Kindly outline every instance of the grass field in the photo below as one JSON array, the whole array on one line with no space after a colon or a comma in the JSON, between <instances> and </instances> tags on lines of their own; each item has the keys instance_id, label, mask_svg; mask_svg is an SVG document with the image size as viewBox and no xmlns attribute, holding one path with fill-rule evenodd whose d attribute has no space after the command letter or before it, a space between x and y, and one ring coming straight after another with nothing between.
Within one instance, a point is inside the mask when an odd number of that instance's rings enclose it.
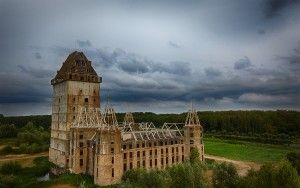
<instances>
[{"instance_id":1,"label":"grass field","mask_svg":"<svg viewBox=\"0 0 300 188\"><path fill-rule=\"evenodd\" d=\"M278 161L284 158L287 153L292 151L296 152L300 152L300 149L292 148L287 146L275 145L264 144L254 143L239 141L234 141L224 140L213 138L205 138L204 141L205 149L205 153L211 155L221 156L229 159L247 161L251 161L259 163L274 162Z\"/></svg>"}]
</instances>

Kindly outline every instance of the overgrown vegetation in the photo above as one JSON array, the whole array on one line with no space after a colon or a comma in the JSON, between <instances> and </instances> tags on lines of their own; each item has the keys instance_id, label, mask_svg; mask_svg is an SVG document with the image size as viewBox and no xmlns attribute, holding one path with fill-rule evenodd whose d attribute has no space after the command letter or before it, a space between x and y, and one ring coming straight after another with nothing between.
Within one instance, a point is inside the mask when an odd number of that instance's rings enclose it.
<instances>
[{"instance_id":1,"label":"overgrown vegetation","mask_svg":"<svg viewBox=\"0 0 300 188\"><path fill-rule=\"evenodd\" d=\"M297 173L296 166L287 160L283 160L278 163L263 165L259 171L250 170L247 176L243 177L239 177L235 168L232 164L226 163L217 164L217 163L212 164L196 160L191 163L191 161L169 167L164 170L155 170L135 169L127 171L124 175L120 184L109 186L110 187L118 187L122 188L126 187L157 188L187 188L203 188L209 187L220 188L255 188L259 187L266 188L300 188L300 177ZM41 157L34 160L34 166L30 167L22 168L21 165L15 162L11 162L4 164L0 167L0 187L7 188L21 188L29 187L33 188L42 187L48 187L63 184L69 184L78 187L85 187L89 188L96 187L93 183L93 178L87 175L66 173L57 178L44 181L38 181L37 177L40 177L46 174L53 165L54 164L49 163L47 157ZM211 182L207 176L207 171L212 168L213 170L212 180Z\"/></svg>"},{"instance_id":2,"label":"overgrown vegetation","mask_svg":"<svg viewBox=\"0 0 300 188\"><path fill-rule=\"evenodd\" d=\"M287 159L296 170L297 170L299 176L300 174L300 152L296 153L297 152L291 152L287 154L286 157Z\"/></svg>"},{"instance_id":3,"label":"overgrown vegetation","mask_svg":"<svg viewBox=\"0 0 300 188\"><path fill-rule=\"evenodd\" d=\"M33 165L32 167L28 167L22 168L20 164L17 162L12 162L4 163L0 168L0 187L7 188L19 187L21 188L30 187L34 188L35 187L40 187L38 180L37 182L37 177L43 176L50 171L48 170L54 165L49 162L47 157L39 157L41 158L37 158L33 161Z\"/></svg>"},{"instance_id":4,"label":"overgrown vegetation","mask_svg":"<svg viewBox=\"0 0 300 188\"><path fill-rule=\"evenodd\" d=\"M187 163L179 164L168 168L164 171L153 170L149 171L142 169L136 169L127 171L123 177L122 183L113 187L133 187L152 188L157 187L170 188L168 187L182 188L191 187L189 188L203 187L226 188L296 188L300 188L300 176L298 176L295 168L288 162L283 160L278 164L269 164L263 165L259 171L250 170L248 174L244 177L239 177L235 167L229 163L225 163L217 164L214 168L212 182L209 182L205 175L207 168L205 163L197 162L193 164Z\"/></svg>"},{"instance_id":5,"label":"overgrown vegetation","mask_svg":"<svg viewBox=\"0 0 300 188\"><path fill-rule=\"evenodd\" d=\"M206 168L200 161L194 161L194 163L188 163L179 164L169 167L165 171L153 170L147 171L144 169L135 169L127 171L124 175L122 183L117 187L139 187L150 188L163 187L161 188L168 187L180 188L183 187L196 187L200 188L208 186L208 180L204 176L204 172Z\"/></svg>"},{"instance_id":6,"label":"overgrown vegetation","mask_svg":"<svg viewBox=\"0 0 300 188\"><path fill-rule=\"evenodd\" d=\"M16 138L13 144L8 144L5 146L0 150L0 154L5 155L9 154L13 154L28 153L28 154L37 153L43 151L47 151L49 147L50 135L50 131L46 130L41 126L34 125L32 122L28 122L24 127L17 129L12 125L8 126L6 125L2 125L1 124L0 129L5 129L4 133L1 133L2 137L3 138L7 138L16 137Z\"/></svg>"},{"instance_id":7,"label":"overgrown vegetation","mask_svg":"<svg viewBox=\"0 0 300 188\"><path fill-rule=\"evenodd\" d=\"M300 186L300 178L297 173L296 169L292 167L292 166L289 162L285 161L281 161L279 164L275 165L269 164L262 166L260 170L257 173L253 170L250 171L246 177L241 178L239 182L238 187L245 188L255 188L259 187L268 188L299 188Z\"/></svg>"}]
</instances>

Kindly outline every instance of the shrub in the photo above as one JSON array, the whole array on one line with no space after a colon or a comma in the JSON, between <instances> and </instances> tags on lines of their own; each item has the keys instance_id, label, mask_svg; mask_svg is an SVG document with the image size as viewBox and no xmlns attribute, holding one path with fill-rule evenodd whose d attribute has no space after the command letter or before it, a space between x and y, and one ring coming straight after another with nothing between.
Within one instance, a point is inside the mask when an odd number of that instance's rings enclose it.
<instances>
[{"instance_id":1,"label":"shrub","mask_svg":"<svg viewBox=\"0 0 300 188\"><path fill-rule=\"evenodd\" d=\"M18 187L19 183L17 178L15 176L11 175L0 175L0 187L3 188L11 188Z\"/></svg>"},{"instance_id":2,"label":"shrub","mask_svg":"<svg viewBox=\"0 0 300 188\"><path fill-rule=\"evenodd\" d=\"M9 163L5 163L1 166L0 171L3 174L8 175L17 174L21 173L22 168L20 164L16 162L7 162Z\"/></svg>"},{"instance_id":3,"label":"shrub","mask_svg":"<svg viewBox=\"0 0 300 188\"><path fill-rule=\"evenodd\" d=\"M236 169L233 165L232 163L221 163L221 164L217 166L218 167L214 169L213 176L213 184L215 188L233 188L237 187L239 180L239 178Z\"/></svg>"},{"instance_id":4,"label":"shrub","mask_svg":"<svg viewBox=\"0 0 300 188\"><path fill-rule=\"evenodd\" d=\"M300 153L291 152L287 154L286 157L287 159L291 164L295 169L296 167L296 169L298 173L299 176L300 174Z\"/></svg>"},{"instance_id":5,"label":"shrub","mask_svg":"<svg viewBox=\"0 0 300 188\"><path fill-rule=\"evenodd\" d=\"M13 148L10 146L5 146L5 147L1 149L0 154L6 155L12 153L13 152Z\"/></svg>"},{"instance_id":6,"label":"shrub","mask_svg":"<svg viewBox=\"0 0 300 188\"><path fill-rule=\"evenodd\" d=\"M186 187L199 188L206 187L206 181L203 175L203 169L205 169L202 163L200 161L192 164L188 163L179 164L169 167L165 171L153 170L147 171L144 169L135 169L127 171L122 178L122 183L119 185L122 187L141 187L146 188L163 187L161 188L168 187L177 188Z\"/></svg>"}]
</instances>

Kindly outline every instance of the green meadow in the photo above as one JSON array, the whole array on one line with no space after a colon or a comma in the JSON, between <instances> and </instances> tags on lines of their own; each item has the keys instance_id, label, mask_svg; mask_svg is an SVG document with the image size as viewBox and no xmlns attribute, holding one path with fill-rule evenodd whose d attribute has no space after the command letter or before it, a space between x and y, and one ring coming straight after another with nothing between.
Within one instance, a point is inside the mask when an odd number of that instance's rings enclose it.
<instances>
[{"instance_id":1,"label":"green meadow","mask_svg":"<svg viewBox=\"0 0 300 188\"><path fill-rule=\"evenodd\" d=\"M288 146L278 145L274 145L257 143L240 141L224 140L213 138L205 138L204 141L205 149L205 153L210 155L221 156L230 159L235 160L250 161L259 163L276 162L284 159L286 154L290 152L300 152L300 148L293 148Z\"/></svg>"}]
</instances>

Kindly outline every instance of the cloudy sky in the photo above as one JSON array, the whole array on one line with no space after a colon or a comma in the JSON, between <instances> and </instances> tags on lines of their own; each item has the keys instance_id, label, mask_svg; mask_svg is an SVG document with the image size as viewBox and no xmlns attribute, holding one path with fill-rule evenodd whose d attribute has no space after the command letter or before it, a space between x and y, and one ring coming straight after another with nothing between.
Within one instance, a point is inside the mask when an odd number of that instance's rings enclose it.
<instances>
[{"instance_id":1,"label":"cloudy sky","mask_svg":"<svg viewBox=\"0 0 300 188\"><path fill-rule=\"evenodd\" d=\"M75 50L83 51L91 61L98 74L104 78L101 87L103 102L109 93L117 111L151 111L159 113L174 113L186 111L191 100L199 110L278 109L300 110L300 0L231 0L225 1L209 0L187 1L167 1L157 0L149 1L137 0L103 1L58 1L30 0L24 1L0 0L0 113L7 115L51 114L52 87L50 81L70 52Z\"/></svg>"}]
</instances>

